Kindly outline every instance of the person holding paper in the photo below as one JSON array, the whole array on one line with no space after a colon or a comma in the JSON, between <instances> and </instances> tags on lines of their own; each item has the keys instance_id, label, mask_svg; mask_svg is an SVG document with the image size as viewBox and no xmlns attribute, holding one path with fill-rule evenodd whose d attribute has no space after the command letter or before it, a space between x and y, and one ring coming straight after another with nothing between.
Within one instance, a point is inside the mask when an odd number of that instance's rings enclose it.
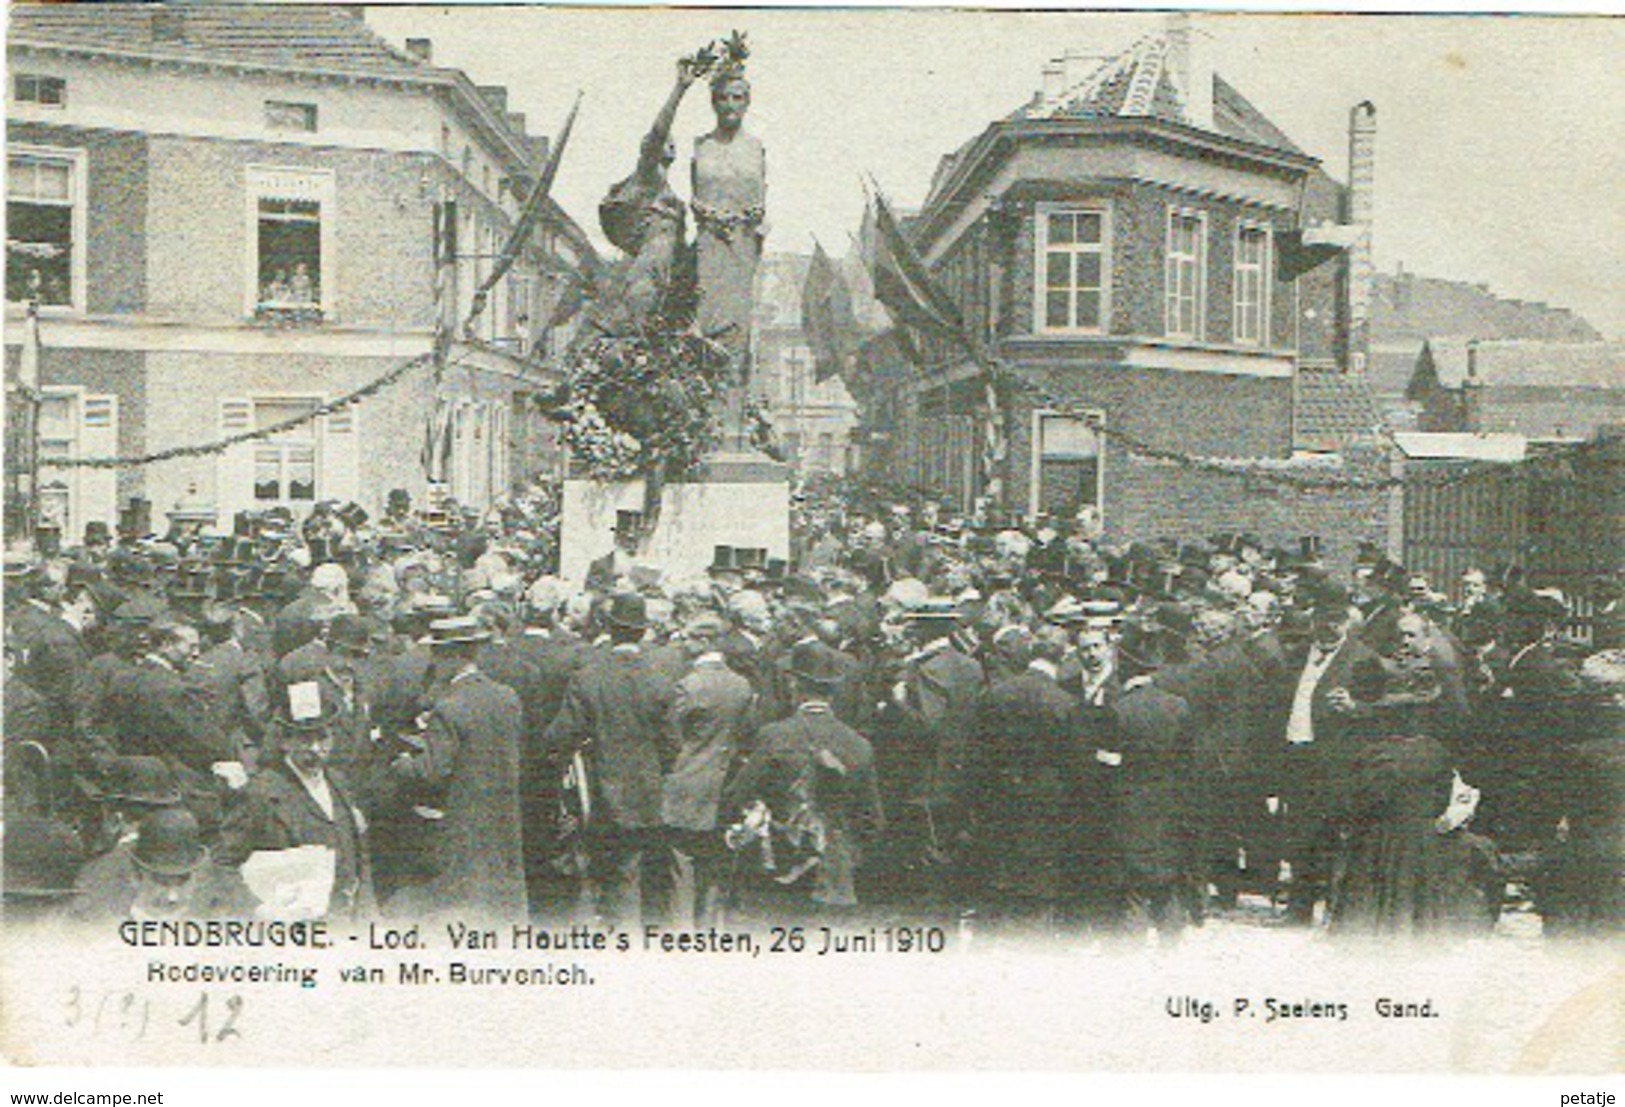
<instances>
[{"instance_id":1,"label":"person holding paper","mask_svg":"<svg viewBox=\"0 0 1625 1107\"><path fill-rule=\"evenodd\" d=\"M325 769L333 746L334 705L324 702L316 681L290 684L273 720L267 754L222 828L217 861L240 871L259 905L256 913L270 917L360 919L375 914L365 820L345 788Z\"/></svg>"}]
</instances>

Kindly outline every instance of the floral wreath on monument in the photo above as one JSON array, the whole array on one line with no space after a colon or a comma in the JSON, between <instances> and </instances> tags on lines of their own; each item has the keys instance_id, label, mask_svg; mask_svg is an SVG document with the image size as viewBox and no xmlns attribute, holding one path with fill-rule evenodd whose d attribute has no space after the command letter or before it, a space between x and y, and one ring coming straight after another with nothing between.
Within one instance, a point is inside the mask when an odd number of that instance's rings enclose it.
<instances>
[{"instance_id":1,"label":"floral wreath on monument","mask_svg":"<svg viewBox=\"0 0 1625 1107\"><path fill-rule=\"evenodd\" d=\"M729 379L728 350L711 340L691 332L650 331L635 335L603 335L585 342L569 355L561 410L565 443L586 477L604 482L649 477L675 481L690 473L720 441L715 411Z\"/></svg>"}]
</instances>

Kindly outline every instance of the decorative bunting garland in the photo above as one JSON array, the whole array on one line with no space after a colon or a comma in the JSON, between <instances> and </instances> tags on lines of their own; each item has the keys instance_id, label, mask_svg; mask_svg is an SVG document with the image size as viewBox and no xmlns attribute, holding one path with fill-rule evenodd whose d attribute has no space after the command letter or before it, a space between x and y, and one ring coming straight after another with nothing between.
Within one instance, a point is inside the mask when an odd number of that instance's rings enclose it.
<instances>
[{"instance_id":1,"label":"decorative bunting garland","mask_svg":"<svg viewBox=\"0 0 1625 1107\"><path fill-rule=\"evenodd\" d=\"M67 469L129 469L177 459L216 455L235 445L265 439L309 423L357 403L394 384L414 370L432 364L435 355L425 354L401 363L367 384L345 395L317 406L308 412L266 427L233 435L205 444L175 447L142 455L42 460L42 468Z\"/></svg>"}]
</instances>

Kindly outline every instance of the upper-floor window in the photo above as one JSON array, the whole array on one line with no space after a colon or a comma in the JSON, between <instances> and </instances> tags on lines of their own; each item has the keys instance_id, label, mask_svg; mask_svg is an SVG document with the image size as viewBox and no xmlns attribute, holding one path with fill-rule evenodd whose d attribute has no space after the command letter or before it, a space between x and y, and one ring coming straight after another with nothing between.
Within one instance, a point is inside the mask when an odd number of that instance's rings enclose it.
<instances>
[{"instance_id":1,"label":"upper-floor window","mask_svg":"<svg viewBox=\"0 0 1625 1107\"><path fill-rule=\"evenodd\" d=\"M1109 221L1106 209L1039 207L1037 247L1038 258L1037 325L1042 332L1098 332L1105 328L1109 283Z\"/></svg>"},{"instance_id":2,"label":"upper-floor window","mask_svg":"<svg viewBox=\"0 0 1625 1107\"><path fill-rule=\"evenodd\" d=\"M313 132L317 130L317 108L316 104L270 100L265 102L265 123L269 129L284 131Z\"/></svg>"},{"instance_id":3,"label":"upper-floor window","mask_svg":"<svg viewBox=\"0 0 1625 1107\"><path fill-rule=\"evenodd\" d=\"M1207 222L1205 213L1178 209L1169 212L1166 254L1166 271L1165 333L1171 337L1201 338L1204 328L1206 291Z\"/></svg>"},{"instance_id":4,"label":"upper-floor window","mask_svg":"<svg viewBox=\"0 0 1625 1107\"><path fill-rule=\"evenodd\" d=\"M66 100L66 79L59 77L35 74L18 73L14 75L13 89L14 99L20 103L28 103L50 107L62 107Z\"/></svg>"},{"instance_id":5,"label":"upper-floor window","mask_svg":"<svg viewBox=\"0 0 1625 1107\"><path fill-rule=\"evenodd\" d=\"M252 221L250 271L252 284L251 311L258 314L279 313L317 317L328 310L332 300L333 179L330 172L318 170L254 168L249 169L249 214Z\"/></svg>"},{"instance_id":6,"label":"upper-floor window","mask_svg":"<svg viewBox=\"0 0 1625 1107\"><path fill-rule=\"evenodd\" d=\"M1237 229L1235 247L1234 282L1234 341L1240 344L1263 345L1268 339L1271 250L1271 232L1267 225L1242 223Z\"/></svg>"},{"instance_id":7,"label":"upper-floor window","mask_svg":"<svg viewBox=\"0 0 1625 1107\"><path fill-rule=\"evenodd\" d=\"M35 300L47 306L72 306L78 301L77 288L83 277L84 216L82 155L75 152L13 148L8 156L6 223L6 291L8 302Z\"/></svg>"}]
</instances>

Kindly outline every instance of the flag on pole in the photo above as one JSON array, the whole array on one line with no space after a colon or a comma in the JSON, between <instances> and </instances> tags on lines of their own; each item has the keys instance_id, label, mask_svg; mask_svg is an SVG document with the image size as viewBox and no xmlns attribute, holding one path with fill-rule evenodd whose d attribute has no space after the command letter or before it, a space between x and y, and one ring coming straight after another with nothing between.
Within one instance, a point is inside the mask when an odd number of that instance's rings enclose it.
<instances>
[{"instance_id":1,"label":"flag on pole","mask_svg":"<svg viewBox=\"0 0 1625 1107\"><path fill-rule=\"evenodd\" d=\"M1003 472L1008 454L998 365L964 322L953 300L937 287L923 258L901 230L890 207L877 185L873 195L875 226L878 234L873 265L875 293L897 324L901 336L909 327L958 347L977 368L983 392L980 465L983 490L991 502L1003 502Z\"/></svg>"},{"instance_id":2,"label":"flag on pole","mask_svg":"<svg viewBox=\"0 0 1625 1107\"><path fill-rule=\"evenodd\" d=\"M815 360L815 380L820 383L842 374L855 347L856 323L850 291L844 279L820 244L815 240L815 248L802 292L801 321Z\"/></svg>"},{"instance_id":3,"label":"flag on pole","mask_svg":"<svg viewBox=\"0 0 1625 1107\"><path fill-rule=\"evenodd\" d=\"M470 323L483 312L491 289L509 272L530 236L544 209L581 104L581 97L579 93L569 114L549 152L548 157L527 200L526 206L507 239L490 273L482 282L476 292L469 319Z\"/></svg>"},{"instance_id":4,"label":"flag on pole","mask_svg":"<svg viewBox=\"0 0 1625 1107\"><path fill-rule=\"evenodd\" d=\"M898 323L947 339L965 338L963 323L955 304L937 288L922 257L903 233L885 197L876 186L873 197L875 220L878 236L872 268L876 297Z\"/></svg>"}]
</instances>

